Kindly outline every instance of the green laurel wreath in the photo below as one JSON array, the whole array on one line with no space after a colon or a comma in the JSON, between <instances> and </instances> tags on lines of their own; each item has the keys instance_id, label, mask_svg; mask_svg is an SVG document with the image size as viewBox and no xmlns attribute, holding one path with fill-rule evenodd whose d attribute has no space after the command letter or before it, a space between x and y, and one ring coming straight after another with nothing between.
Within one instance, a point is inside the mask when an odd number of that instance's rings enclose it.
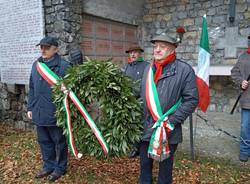
<instances>
[{"instance_id":1,"label":"green laurel wreath","mask_svg":"<svg viewBox=\"0 0 250 184\"><path fill-rule=\"evenodd\" d=\"M133 90L136 84L132 82L132 80L123 74L120 69L109 60L107 61L99 61L95 60L86 62L68 69L64 78L60 83L63 83L74 92L81 101L92 117L103 136L109 147L109 156L121 156L127 153L133 143L138 142L141 136L142 124L142 112L141 105L133 94ZM69 105L70 108L74 139L76 147L82 153L100 158L105 156L102 149L93 133L73 103L71 101ZM67 135L65 113L63 106L63 101L64 95L60 90L60 84L53 89L53 96L57 109L56 113L57 121L57 125L63 127L65 135L66 133Z\"/></svg>"}]
</instances>

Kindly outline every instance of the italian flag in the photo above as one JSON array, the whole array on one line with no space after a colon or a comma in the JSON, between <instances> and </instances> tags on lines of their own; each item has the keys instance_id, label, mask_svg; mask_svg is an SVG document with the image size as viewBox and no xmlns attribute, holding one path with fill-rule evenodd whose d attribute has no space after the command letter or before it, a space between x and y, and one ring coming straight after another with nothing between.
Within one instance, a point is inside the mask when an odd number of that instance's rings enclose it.
<instances>
[{"instance_id":1,"label":"italian flag","mask_svg":"<svg viewBox=\"0 0 250 184\"><path fill-rule=\"evenodd\" d=\"M197 73L196 78L199 96L199 102L198 107L204 112L206 112L210 102L209 87L209 73L210 57L210 53L208 35L207 26L206 15L204 15L203 18L202 26L202 30L200 42L200 46L198 58L198 62Z\"/></svg>"}]
</instances>

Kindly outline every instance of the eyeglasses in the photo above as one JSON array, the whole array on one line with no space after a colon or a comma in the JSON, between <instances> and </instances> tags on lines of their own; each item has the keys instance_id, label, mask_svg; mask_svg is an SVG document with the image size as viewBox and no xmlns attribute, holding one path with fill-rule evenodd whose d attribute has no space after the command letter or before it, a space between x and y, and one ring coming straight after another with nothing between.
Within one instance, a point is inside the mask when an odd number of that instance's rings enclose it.
<instances>
[{"instance_id":1,"label":"eyeglasses","mask_svg":"<svg viewBox=\"0 0 250 184\"><path fill-rule=\"evenodd\" d=\"M40 49L43 50L48 50L52 47L49 45L40 45Z\"/></svg>"}]
</instances>

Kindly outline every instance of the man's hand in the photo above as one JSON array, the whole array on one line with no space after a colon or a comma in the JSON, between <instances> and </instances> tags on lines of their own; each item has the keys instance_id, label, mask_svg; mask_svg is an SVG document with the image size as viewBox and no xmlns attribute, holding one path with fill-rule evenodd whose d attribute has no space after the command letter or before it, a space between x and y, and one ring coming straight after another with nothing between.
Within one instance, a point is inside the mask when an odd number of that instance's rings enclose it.
<instances>
[{"instance_id":1,"label":"man's hand","mask_svg":"<svg viewBox=\"0 0 250 184\"><path fill-rule=\"evenodd\" d=\"M28 111L27 114L28 118L31 119L32 119L32 111Z\"/></svg>"},{"instance_id":2,"label":"man's hand","mask_svg":"<svg viewBox=\"0 0 250 184\"><path fill-rule=\"evenodd\" d=\"M244 90L248 88L249 84L249 81L245 80L243 80L241 86L243 90L244 88Z\"/></svg>"}]
</instances>

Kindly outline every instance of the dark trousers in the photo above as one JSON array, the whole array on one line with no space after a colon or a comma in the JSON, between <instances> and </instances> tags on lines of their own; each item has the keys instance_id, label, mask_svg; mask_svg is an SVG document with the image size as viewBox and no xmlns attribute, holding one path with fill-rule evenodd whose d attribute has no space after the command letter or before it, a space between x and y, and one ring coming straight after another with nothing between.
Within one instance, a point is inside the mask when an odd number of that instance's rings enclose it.
<instances>
[{"instance_id":1,"label":"dark trousers","mask_svg":"<svg viewBox=\"0 0 250 184\"><path fill-rule=\"evenodd\" d=\"M68 149L65 136L64 137L62 128L55 126L37 126L37 132L38 142L40 146L42 155L43 163L43 170L48 171L53 171L57 173L63 175L66 171L67 165Z\"/></svg>"},{"instance_id":2,"label":"dark trousers","mask_svg":"<svg viewBox=\"0 0 250 184\"><path fill-rule=\"evenodd\" d=\"M148 157L148 152L149 142L141 142L140 149L140 184L152 184L152 173L153 163L153 159ZM171 153L169 158L161 162L159 162L159 167L158 184L171 184L172 182L172 172L173 166L174 152L176 151L178 144L171 144L169 146Z\"/></svg>"}]
</instances>

